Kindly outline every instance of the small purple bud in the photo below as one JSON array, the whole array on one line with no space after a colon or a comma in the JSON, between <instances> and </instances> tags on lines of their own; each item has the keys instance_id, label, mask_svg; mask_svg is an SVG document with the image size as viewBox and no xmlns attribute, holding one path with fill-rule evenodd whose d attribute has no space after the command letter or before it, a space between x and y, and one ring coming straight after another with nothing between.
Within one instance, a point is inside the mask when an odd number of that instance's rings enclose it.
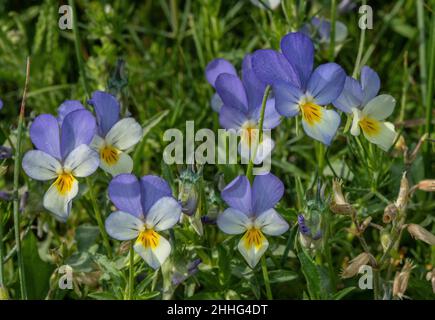
<instances>
[{"instance_id":1,"label":"small purple bud","mask_svg":"<svg viewBox=\"0 0 435 320\"><path fill-rule=\"evenodd\" d=\"M25 191L22 195L20 199L20 203L19 210L21 212L23 212L26 206L29 195L29 192L27 191Z\"/></svg>"},{"instance_id":2,"label":"small purple bud","mask_svg":"<svg viewBox=\"0 0 435 320\"><path fill-rule=\"evenodd\" d=\"M3 102L0 98L0 111L3 107Z\"/></svg>"},{"instance_id":3,"label":"small purple bud","mask_svg":"<svg viewBox=\"0 0 435 320\"><path fill-rule=\"evenodd\" d=\"M216 219L214 218L212 218L208 216L202 216L201 218L201 222L204 224L215 225L216 223Z\"/></svg>"},{"instance_id":4,"label":"small purple bud","mask_svg":"<svg viewBox=\"0 0 435 320\"><path fill-rule=\"evenodd\" d=\"M0 191L0 199L5 201L9 201L12 200L12 195L9 193L4 191Z\"/></svg>"},{"instance_id":5,"label":"small purple bud","mask_svg":"<svg viewBox=\"0 0 435 320\"><path fill-rule=\"evenodd\" d=\"M2 146L0 146L0 160L7 159L12 157L12 149L8 147Z\"/></svg>"}]
</instances>

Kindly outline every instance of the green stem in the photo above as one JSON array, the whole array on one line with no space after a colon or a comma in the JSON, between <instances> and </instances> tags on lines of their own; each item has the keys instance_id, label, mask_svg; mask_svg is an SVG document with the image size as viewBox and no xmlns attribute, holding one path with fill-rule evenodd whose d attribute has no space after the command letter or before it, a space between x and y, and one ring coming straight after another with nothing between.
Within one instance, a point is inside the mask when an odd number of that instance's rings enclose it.
<instances>
[{"instance_id":1,"label":"green stem","mask_svg":"<svg viewBox=\"0 0 435 320\"><path fill-rule=\"evenodd\" d=\"M329 55L329 59L330 61L334 61L335 51L335 44L336 16L336 0L332 0L331 3L331 29L330 36Z\"/></svg>"},{"instance_id":2,"label":"green stem","mask_svg":"<svg viewBox=\"0 0 435 320\"><path fill-rule=\"evenodd\" d=\"M264 281L266 289L267 299L269 300L273 300L272 292L271 290L269 276L267 268L266 259L264 255L261 258L261 265Z\"/></svg>"},{"instance_id":3,"label":"green stem","mask_svg":"<svg viewBox=\"0 0 435 320\"><path fill-rule=\"evenodd\" d=\"M258 129L259 131L259 138L258 143L260 143L262 138L263 132L263 127L265 110L267 99L269 95L271 90L270 86L267 86L265 90L262 102L261 110ZM254 151L251 155L249 163L247 168L246 175L247 179L252 182L252 173L254 164L253 162L253 158L255 158L256 150L254 150ZM256 149L257 149L258 145L257 144Z\"/></svg>"},{"instance_id":4,"label":"green stem","mask_svg":"<svg viewBox=\"0 0 435 320\"><path fill-rule=\"evenodd\" d=\"M83 58L80 52L80 38L78 29L77 18L76 10L74 2L74 0L69 0L68 2L72 9L73 15L73 28L74 38L76 57L79 68L79 72L82 80L82 84L87 97L89 97L89 91L85 70L84 65Z\"/></svg>"},{"instance_id":5,"label":"green stem","mask_svg":"<svg viewBox=\"0 0 435 320\"><path fill-rule=\"evenodd\" d=\"M417 16L417 23L419 34L419 52L420 78L420 82L421 98L424 106L426 101L427 83L426 53L426 40L425 36L424 15L423 0L416 0Z\"/></svg>"},{"instance_id":6,"label":"green stem","mask_svg":"<svg viewBox=\"0 0 435 320\"><path fill-rule=\"evenodd\" d=\"M4 254L3 245L3 241L0 241L0 289L1 291L4 286L4 275L3 264ZM3 210L0 210L0 240L3 239Z\"/></svg>"},{"instance_id":7,"label":"green stem","mask_svg":"<svg viewBox=\"0 0 435 320\"><path fill-rule=\"evenodd\" d=\"M133 242L132 242L130 247L129 256L129 275L128 294L128 300L132 300L133 299L134 285L134 253Z\"/></svg>"},{"instance_id":8,"label":"green stem","mask_svg":"<svg viewBox=\"0 0 435 320\"><path fill-rule=\"evenodd\" d=\"M27 91L29 82L30 66L30 59L28 56L26 66L26 77L20 109L18 124L17 137L15 152L14 173L14 180L13 196L14 194L13 205L14 229L17 252L18 272L19 277L21 298L27 301L26 279L25 281L24 265L22 256L21 245L20 225L19 198L19 180L21 164L21 156L22 134L24 123L25 107Z\"/></svg>"},{"instance_id":9,"label":"green stem","mask_svg":"<svg viewBox=\"0 0 435 320\"><path fill-rule=\"evenodd\" d=\"M431 126L432 118L433 98L434 80L435 58L435 13L432 13L432 17L430 37L430 44L429 71L428 86L426 102L426 132L428 135L428 137L431 137L432 129L432 124ZM427 142L425 151L426 159L426 170L427 168L426 176L432 176L431 169L431 144Z\"/></svg>"},{"instance_id":10,"label":"green stem","mask_svg":"<svg viewBox=\"0 0 435 320\"><path fill-rule=\"evenodd\" d=\"M93 187L89 178L87 178L87 182L89 190L91 200L96 220L103 240L103 244L106 250L109 259L112 259L112 252L109 240L102 218L101 213L98 206L94 192Z\"/></svg>"},{"instance_id":11,"label":"green stem","mask_svg":"<svg viewBox=\"0 0 435 320\"><path fill-rule=\"evenodd\" d=\"M361 61L364 47L365 37L365 28L362 28L361 30L359 42L358 51L356 60L354 68L352 75L353 78L356 78L358 74L359 74ZM362 5L366 5L366 0L364 0L362 4Z\"/></svg>"}]
</instances>

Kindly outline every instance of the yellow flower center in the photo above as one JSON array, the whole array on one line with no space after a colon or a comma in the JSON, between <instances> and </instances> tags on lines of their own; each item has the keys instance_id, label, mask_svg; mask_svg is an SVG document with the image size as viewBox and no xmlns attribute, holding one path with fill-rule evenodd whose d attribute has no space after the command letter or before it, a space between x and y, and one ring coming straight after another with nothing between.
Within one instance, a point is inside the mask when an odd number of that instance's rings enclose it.
<instances>
[{"instance_id":1,"label":"yellow flower center","mask_svg":"<svg viewBox=\"0 0 435 320\"><path fill-rule=\"evenodd\" d=\"M261 231L261 230L254 227L247 230L243 237L244 244L247 249L251 248L254 246L258 249L262 244L265 238L265 237Z\"/></svg>"},{"instance_id":2,"label":"yellow flower center","mask_svg":"<svg viewBox=\"0 0 435 320\"><path fill-rule=\"evenodd\" d=\"M379 134L380 130L380 124L378 120L366 117L363 117L359 122L359 124L362 129L365 133L366 134L370 136L375 136Z\"/></svg>"},{"instance_id":3,"label":"yellow flower center","mask_svg":"<svg viewBox=\"0 0 435 320\"><path fill-rule=\"evenodd\" d=\"M118 162L119 158L119 154L120 154L119 150L109 145L105 145L100 151L100 157L106 164L110 166L114 165Z\"/></svg>"},{"instance_id":4,"label":"yellow flower center","mask_svg":"<svg viewBox=\"0 0 435 320\"><path fill-rule=\"evenodd\" d=\"M322 110L320 106L312 102L306 102L300 105L300 109L302 113L303 118L310 126L314 125L318 123L322 120Z\"/></svg>"},{"instance_id":5,"label":"yellow flower center","mask_svg":"<svg viewBox=\"0 0 435 320\"><path fill-rule=\"evenodd\" d=\"M141 231L136 241L137 243L141 243L142 244L144 248L149 248L154 249L158 246L160 237L159 234L152 229L146 229L142 231Z\"/></svg>"},{"instance_id":6,"label":"yellow flower center","mask_svg":"<svg viewBox=\"0 0 435 320\"><path fill-rule=\"evenodd\" d=\"M253 122L249 121L245 123L242 128L242 133L241 137L242 141L248 144L249 145L251 145L251 143L256 143L257 136L259 132L259 131L256 124Z\"/></svg>"},{"instance_id":7,"label":"yellow flower center","mask_svg":"<svg viewBox=\"0 0 435 320\"><path fill-rule=\"evenodd\" d=\"M59 177L55 180L54 184L61 195L65 195L70 192L73 186L75 179L71 173L63 171L62 173L57 176Z\"/></svg>"}]
</instances>

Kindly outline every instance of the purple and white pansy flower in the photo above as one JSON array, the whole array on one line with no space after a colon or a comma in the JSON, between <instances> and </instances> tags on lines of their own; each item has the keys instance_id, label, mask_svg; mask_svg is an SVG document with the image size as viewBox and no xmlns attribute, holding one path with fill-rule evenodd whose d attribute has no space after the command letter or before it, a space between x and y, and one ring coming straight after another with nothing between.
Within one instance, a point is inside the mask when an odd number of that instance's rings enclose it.
<instances>
[{"instance_id":1,"label":"purple and white pansy flower","mask_svg":"<svg viewBox=\"0 0 435 320\"><path fill-rule=\"evenodd\" d=\"M207 66L205 71L205 75L208 82L212 87L216 89L215 84L217 77L221 74L225 73L237 76L237 72L235 68L232 63L225 59L218 58L211 61ZM223 106L223 102L218 93L216 91L211 98L211 106L214 111L218 113Z\"/></svg>"},{"instance_id":2,"label":"purple and white pansy flower","mask_svg":"<svg viewBox=\"0 0 435 320\"><path fill-rule=\"evenodd\" d=\"M282 39L281 44L282 53L268 49L257 50L252 57L252 64L254 72L260 80L272 86L275 99L275 109L282 115L286 117L294 117L302 114L302 125L306 134L312 138L329 146L340 124L340 117L336 111L327 109L323 107L334 101L340 94L343 89L346 75L343 69L337 63L325 63L313 70L314 58L314 47L311 38L300 32L286 34Z\"/></svg>"},{"instance_id":3,"label":"purple and white pansy flower","mask_svg":"<svg viewBox=\"0 0 435 320\"><path fill-rule=\"evenodd\" d=\"M27 175L34 179L43 181L54 180L50 187L46 192L43 199L43 206L48 210L61 222L65 222L70 214L73 199L77 194L80 187L76 178L86 177L95 172L99 164L99 158L97 153L89 147L96 131L96 122L94 116L81 105L79 101L68 100L60 106L58 118L48 114L43 114L35 118L30 128L30 137L36 149L27 152L23 157L22 166Z\"/></svg>"},{"instance_id":4,"label":"purple and white pansy flower","mask_svg":"<svg viewBox=\"0 0 435 320\"><path fill-rule=\"evenodd\" d=\"M229 208L219 215L217 221L218 228L228 234L244 234L237 247L251 268L254 268L268 247L269 243L265 235L276 236L283 234L288 230L289 225L274 208L282 197L284 192L284 186L280 179L269 173L268 174L256 176L253 182L252 187L246 176L240 176L235 179L228 185L224 189L221 194L224 201L228 204Z\"/></svg>"},{"instance_id":5,"label":"purple and white pansy flower","mask_svg":"<svg viewBox=\"0 0 435 320\"><path fill-rule=\"evenodd\" d=\"M353 120L351 130L351 134L355 136L360 135L361 129L367 140L377 145L385 151L388 151L394 143L396 136L395 128L393 123L383 121L394 112L396 101L392 96L385 94L378 95L380 88L380 79L377 73L369 67L365 66L361 70L361 74L360 81L348 76L346 79L344 88L341 94L333 103L336 108L348 114L353 115Z\"/></svg>"},{"instance_id":6,"label":"purple and white pansy flower","mask_svg":"<svg viewBox=\"0 0 435 320\"><path fill-rule=\"evenodd\" d=\"M265 92L266 85L257 78L252 69L252 59L251 55L247 55L243 60L242 69L242 80L237 75L233 66L227 61L220 58L209 63L206 70L206 75L208 80L216 89L217 93L223 104L219 111L219 121L221 126L228 130L233 130L240 135L239 154L245 159L252 159L255 164L261 163L270 153L274 146L273 140L267 135L263 135L262 141L259 141L259 134L260 130L259 125L263 96ZM263 126L262 130L271 130L280 124L280 116L275 109L275 98L269 98L266 102Z\"/></svg>"},{"instance_id":7,"label":"purple and white pansy flower","mask_svg":"<svg viewBox=\"0 0 435 320\"><path fill-rule=\"evenodd\" d=\"M129 150L139 142L143 135L143 130L139 123L134 119L130 117L120 119L120 107L118 102L114 96L105 92L99 91L95 91L88 103L93 106L96 114L97 122L97 132L91 144L92 148L97 151L100 157L100 167L113 176L123 173L131 173L133 166L133 159L127 154Z\"/></svg>"},{"instance_id":8,"label":"purple and white pansy flower","mask_svg":"<svg viewBox=\"0 0 435 320\"><path fill-rule=\"evenodd\" d=\"M108 234L113 238L122 241L136 239L134 246L134 250L138 254L154 269L159 268L170 254L171 248L170 243L159 233L165 230L172 228L179 220L181 215L181 205L172 197L172 192L168 183L160 177L151 175L145 176L138 180L133 174L121 174L112 179L109 185L109 196L118 211L113 212L106 220L105 225Z\"/></svg>"}]
</instances>

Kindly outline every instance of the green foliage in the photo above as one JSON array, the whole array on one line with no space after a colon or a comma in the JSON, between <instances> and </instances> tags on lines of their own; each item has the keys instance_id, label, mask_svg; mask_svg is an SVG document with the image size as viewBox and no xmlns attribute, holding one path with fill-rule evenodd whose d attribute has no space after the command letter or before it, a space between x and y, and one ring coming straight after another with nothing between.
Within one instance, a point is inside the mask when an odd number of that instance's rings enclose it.
<instances>
[{"instance_id":1,"label":"green foliage","mask_svg":"<svg viewBox=\"0 0 435 320\"><path fill-rule=\"evenodd\" d=\"M204 70L208 62L217 57L229 59L239 70L244 56L260 48L279 49L279 41L287 32L297 30L314 16L331 17L330 1L300 1L284 0L276 10L261 10L247 1L202 0L115 1L75 0L80 35L79 52L84 61L85 79L81 76L75 50L75 39L72 31L58 29L58 1L4 1L0 2L0 99L5 103L0 115L0 145L15 145L17 117L25 76L25 57L31 56L30 84L27 103L26 132L35 117L42 113L54 113L63 100L76 99L86 104L86 95L82 80L86 80L91 91L106 90L116 95L122 105L122 116L132 115L144 128L144 137L131 153L136 175L157 174L168 180L176 198L181 167L166 165L161 158L167 142L163 140L163 132L171 127L185 131L186 121L194 120L196 129L209 128L216 132L219 127L218 115L211 110L210 104L213 88L205 81ZM372 219L364 234L369 249L378 261L382 258L381 234L392 232L391 224L384 224L382 218L385 207L396 200L403 171L407 171L411 187L424 179L434 178L433 133L412 163L405 164L402 151L395 149L387 153L370 144L362 137L358 140L340 130L331 146L325 151L304 134L299 122L286 118L273 133L275 144L271 171L285 183L285 195L276 208L290 224L290 232L270 240L266 259L273 296L278 299L371 299L374 292L358 289L358 276L343 280L339 275L352 259L364 251L351 217L333 214L329 209L333 197L332 178L337 177L343 179L343 192L356 211L356 218L361 223L368 218ZM88 187L82 184L67 225L57 223L42 206L42 197L48 185L30 179L24 173L20 178L20 195L29 190L27 205L22 212L23 254L29 299L123 299L127 297L129 272L128 243L110 240L114 259L109 259L95 217ZM374 30L367 30L361 61L377 71L381 79L381 92L393 95L398 102L392 119L411 153L424 132L433 130L433 61L435 44L434 13L425 5L419 14L415 0L378 2L374 7ZM172 233L165 234L173 249L170 261L159 271L153 271L136 255L134 263L134 299L265 299L266 293L260 264L253 270L248 267L237 250L238 237L225 236L215 225L203 224L204 234L201 238L186 218ZM391 289L395 274L401 270L405 257L411 258L416 266L412 271L406 296L416 299L435 299L430 282L425 280L426 275L435 265L435 248L412 239L404 230L400 240L389 252L387 262L380 270L384 285ZM212 220L226 208L219 194L222 186L246 169L241 165L206 165L200 183L200 203L196 218L206 216ZM12 298L20 298L13 233L12 202L0 200L0 219L3 229L4 284ZM357 27L359 16L356 9L350 12L338 12L336 17L348 27L348 37L333 58L350 74L354 70L361 30ZM419 224L433 233L435 226L433 195L418 190L408 202L406 223ZM326 233L316 249L301 249L297 220L298 214L316 209ZM114 210L107 197L107 186L111 178L100 171L90 179L103 220ZM12 191L13 159L0 160L0 191ZM58 267L69 264L74 270L74 290L58 289ZM329 58L328 46L316 45L316 64L325 63ZM187 266L196 259L203 260L195 274L189 274ZM24 133L23 151L33 148L29 137ZM175 273L186 277L179 285L171 282ZM342 128L346 122L346 116L342 114ZM386 290L387 297L392 298L391 290Z\"/></svg>"}]
</instances>

